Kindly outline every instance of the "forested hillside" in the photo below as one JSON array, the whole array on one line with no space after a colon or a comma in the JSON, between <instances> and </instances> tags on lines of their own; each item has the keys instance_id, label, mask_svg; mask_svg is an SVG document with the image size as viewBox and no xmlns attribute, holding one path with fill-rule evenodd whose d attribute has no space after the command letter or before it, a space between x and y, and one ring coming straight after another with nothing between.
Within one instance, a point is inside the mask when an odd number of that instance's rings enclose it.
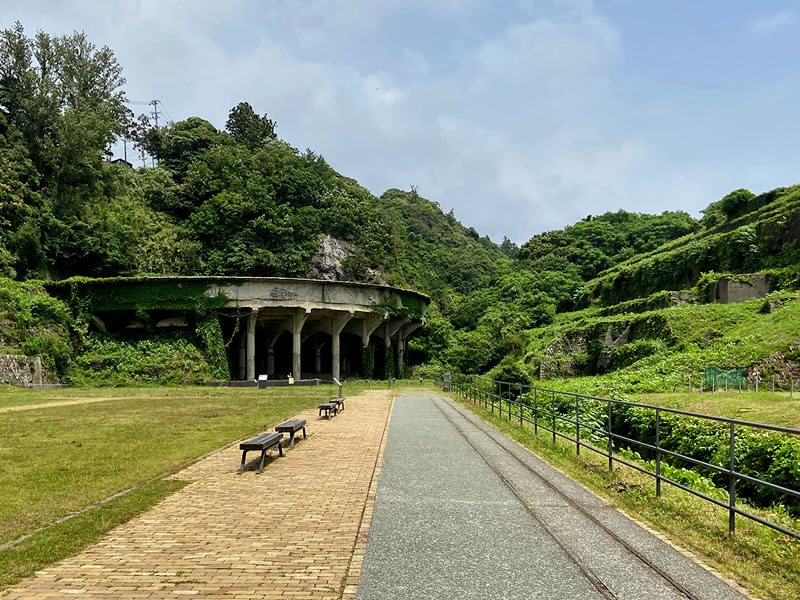
<instances>
[{"instance_id":1,"label":"forested hillside","mask_svg":"<svg viewBox=\"0 0 800 600\"><path fill-rule=\"evenodd\" d=\"M588 217L563 229L536 234L519 247L507 239L495 243L418 193L391 188L378 197L335 169L311 149L300 151L278 135L279 125L244 101L231 108L223 128L197 116L159 126L127 108L122 68L109 48L96 48L82 33L58 37L39 32L31 38L19 24L0 33L0 268L5 346L19 352L42 354L63 376L77 356L107 348L107 341L89 340L64 307L50 302L38 280L156 274L285 276L371 281L421 290L433 298L426 329L410 343L411 361L430 371L493 372L522 380L540 376L543 362L565 359L571 368L553 370L553 374L596 374L599 348L593 341L570 353L558 350L566 329L596 332L613 324L608 316L667 307L662 296L647 300L651 294L693 289L696 301L705 302L704 291L725 272L747 273L771 269L778 286L789 290L797 283L791 268L798 263L800 188L781 188L758 196L740 189L709 205L700 221L681 211L650 215L618 211ZM674 337L642 336L605 367L623 369L676 343ZM109 149L123 138L138 155L137 168L107 161ZM189 364L202 350L171 340L162 355L178 352ZM121 364L140 350L102 350Z\"/></svg>"},{"instance_id":2,"label":"forested hillside","mask_svg":"<svg viewBox=\"0 0 800 600\"><path fill-rule=\"evenodd\" d=\"M302 152L277 137L275 123L244 102L232 108L223 131L198 116L166 126L154 127L144 115L137 119L126 107L121 68L108 48L97 49L81 34L54 38L42 33L29 39L19 25L0 34L0 175L3 179L0 189L0 273L17 279L148 274L224 274L278 276L324 276L414 286L417 280L434 286L449 285L464 292L501 255L498 249L419 196L391 190L378 199L353 180L336 173L321 156L308 149ZM112 142L124 136L132 139L151 167L135 169L111 165L102 158ZM330 236L344 256L339 272L319 272L311 260L320 252L322 236ZM437 266L446 262L454 268L446 274Z\"/></svg>"}]
</instances>

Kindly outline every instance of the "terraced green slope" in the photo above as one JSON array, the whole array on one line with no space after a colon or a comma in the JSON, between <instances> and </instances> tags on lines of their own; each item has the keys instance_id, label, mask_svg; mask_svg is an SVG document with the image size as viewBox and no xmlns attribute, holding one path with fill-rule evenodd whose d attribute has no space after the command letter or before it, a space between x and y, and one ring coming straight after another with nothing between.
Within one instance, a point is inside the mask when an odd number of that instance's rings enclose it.
<instances>
[{"instance_id":1,"label":"terraced green slope","mask_svg":"<svg viewBox=\"0 0 800 600\"><path fill-rule=\"evenodd\" d=\"M710 271L737 273L748 273L765 269L789 267L800 264L800 185L775 190L752 198L741 210L742 214L714 226L672 241L649 253L640 254L609 269L586 284L587 299L607 306L637 298L641 298L662 290L681 290L695 285L703 274Z\"/></svg>"},{"instance_id":2,"label":"terraced green slope","mask_svg":"<svg viewBox=\"0 0 800 600\"><path fill-rule=\"evenodd\" d=\"M605 315L601 309L594 308L559 315L553 324L526 332L526 347L520 354L506 357L492 373L499 378L510 377L525 380L575 378L561 383L569 388L594 393L642 393L671 391L677 385L685 385L689 378L698 386L705 367L751 368L751 380L758 371L763 381L770 381L774 375L779 387L787 387L791 377L800 385L800 300L794 292L771 293L767 300L753 300L737 304L691 304L636 313ZM768 301L781 301L772 313L768 312Z\"/></svg>"}]
</instances>

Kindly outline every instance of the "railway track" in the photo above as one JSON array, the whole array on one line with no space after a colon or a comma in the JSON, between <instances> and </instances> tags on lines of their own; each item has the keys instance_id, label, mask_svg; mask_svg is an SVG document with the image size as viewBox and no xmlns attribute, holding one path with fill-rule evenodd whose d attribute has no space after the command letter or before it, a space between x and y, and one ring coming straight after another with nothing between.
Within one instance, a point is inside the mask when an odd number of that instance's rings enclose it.
<instances>
[{"instance_id":1,"label":"railway track","mask_svg":"<svg viewBox=\"0 0 800 600\"><path fill-rule=\"evenodd\" d=\"M595 525L617 544L638 561L654 572L680 596L692 600L702 600L667 573L562 491L518 455L495 438L497 434L481 421L469 417L454 407L457 413L549 489L554 492L570 506ZM531 517L562 551L567 558L602 596L610 600L617 600L618 596L586 562L576 555L554 531L537 511L526 499L523 493L498 468L487 455L470 438L461 426L442 408L441 404L445 400L435 400L434 404L444 417L519 501Z\"/></svg>"}]
</instances>

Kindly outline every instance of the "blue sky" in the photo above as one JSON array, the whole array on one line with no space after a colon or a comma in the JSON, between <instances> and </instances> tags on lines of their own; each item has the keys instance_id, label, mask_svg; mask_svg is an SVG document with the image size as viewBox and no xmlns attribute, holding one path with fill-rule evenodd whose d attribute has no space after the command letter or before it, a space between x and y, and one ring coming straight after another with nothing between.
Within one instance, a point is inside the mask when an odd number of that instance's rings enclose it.
<instances>
[{"instance_id":1,"label":"blue sky","mask_svg":"<svg viewBox=\"0 0 800 600\"><path fill-rule=\"evenodd\" d=\"M222 127L230 108L243 99L278 122L278 134L298 148L311 148L324 155L333 167L379 194L388 188L418 186L419 192L498 242L505 234L520 244L537 232L561 227L588 215L619 209L647 212L682 209L694 214L732 189L746 187L756 192L797 183L800 163L800 48L794 40L800 20L800 7L794 2L697 0L272 0L268 1L154 0L116 2L27 0L0 4L0 21L5 27L18 18L30 33L38 29L60 34L83 29L97 45L110 45L125 70L130 100L160 99L170 119L199 115Z\"/></svg>"}]
</instances>

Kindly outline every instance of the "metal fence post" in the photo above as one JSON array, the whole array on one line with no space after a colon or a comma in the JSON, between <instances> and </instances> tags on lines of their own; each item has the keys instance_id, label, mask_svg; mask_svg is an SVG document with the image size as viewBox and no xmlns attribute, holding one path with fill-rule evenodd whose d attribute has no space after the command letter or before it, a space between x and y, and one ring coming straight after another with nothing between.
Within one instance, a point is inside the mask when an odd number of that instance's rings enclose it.
<instances>
[{"instance_id":1,"label":"metal fence post","mask_svg":"<svg viewBox=\"0 0 800 600\"><path fill-rule=\"evenodd\" d=\"M576 454L579 455L580 453L580 433L579 410L579 396L576 395L575 398L576 420Z\"/></svg>"},{"instance_id":2,"label":"metal fence post","mask_svg":"<svg viewBox=\"0 0 800 600\"><path fill-rule=\"evenodd\" d=\"M613 453L612 436L612 403L607 401L608 421L608 458L609 472L613 471Z\"/></svg>"},{"instance_id":3,"label":"metal fence post","mask_svg":"<svg viewBox=\"0 0 800 600\"><path fill-rule=\"evenodd\" d=\"M656 418L655 427L656 465L656 494L659 498L661 494L661 462L660 439L660 411L657 407L655 411Z\"/></svg>"},{"instance_id":4,"label":"metal fence post","mask_svg":"<svg viewBox=\"0 0 800 600\"><path fill-rule=\"evenodd\" d=\"M735 468L735 426L732 421L730 424L730 429L729 468L729 531L733 534L735 531L735 510L736 478L734 474Z\"/></svg>"},{"instance_id":5,"label":"metal fence post","mask_svg":"<svg viewBox=\"0 0 800 600\"><path fill-rule=\"evenodd\" d=\"M535 431L538 435L538 390L542 390L544 400L547 392L551 391L551 406L549 417L547 408L542 409L545 419L542 426L547 430L547 420L552 423L552 435L553 447L557 445L559 436L566 441L576 441L576 454L580 454L581 439L580 400L585 399L594 402L606 401L607 405L607 454L609 473L613 476L615 458L613 454L614 438L627 439L613 433L613 405L624 403L608 398L589 396L565 391L563 400L564 412L558 413L555 408L558 391L539 388L535 386L476 377L456 381L454 390L485 403L491 402L493 411L496 397L499 401L499 411L503 411L502 398L507 394L509 416L514 405L518 408L521 427L524 427L526 407L533 411ZM655 470L650 471L652 463L648 462L640 468L633 466L643 473L656 479L655 494L660 502L664 482L682 488L707 501L715 502L724 508L726 503L713 499L696 490L687 489L682 485L671 480L669 472L664 477L663 470L665 457L674 456L702 466L706 463L661 447L662 413L729 423L728 511L730 536L736 533L736 513L800 540L800 532L786 528L780 524L768 521L746 510L747 504L737 509L736 500L737 477L742 477L755 484L767 486L774 490L796 496L797 492L767 481L736 473L736 425L767 431L780 432L800 436L800 429L780 426L763 425L668 408L635 403L629 403L633 407L649 409L655 411L655 438L653 446L642 438L629 440L655 452ZM569 411L567 407L569 395L575 398L575 415L576 439L569 438ZM587 448L603 454L598 441L590 435ZM602 423L598 424L596 430L593 421L588 421L586 427L602 436ZM534 391L534 404L530 405L524 395L530 390ZM565 424L563 433L557 432L559 418ZM518 389L518 397L512 398L512 392L514 384ZM790 395L794 390L794 377L790 381ZM754 377L754 388L760 381L761 377ZM724 474L726 470L721 466L716 468ZM717 381L712 375L712 383L715 388ZM497 387L497 383L505 384L507 388ZM668 434L671 422L668 417L667 426ZM739 378L740 390L743 378ZM701 389L705 379L701 378ZM777 381L777 376L773 381L773 386ZM592 406L588 410L592 416ZM626 463L622 458L616 460Z\"/></svg>"}]
</instances>

